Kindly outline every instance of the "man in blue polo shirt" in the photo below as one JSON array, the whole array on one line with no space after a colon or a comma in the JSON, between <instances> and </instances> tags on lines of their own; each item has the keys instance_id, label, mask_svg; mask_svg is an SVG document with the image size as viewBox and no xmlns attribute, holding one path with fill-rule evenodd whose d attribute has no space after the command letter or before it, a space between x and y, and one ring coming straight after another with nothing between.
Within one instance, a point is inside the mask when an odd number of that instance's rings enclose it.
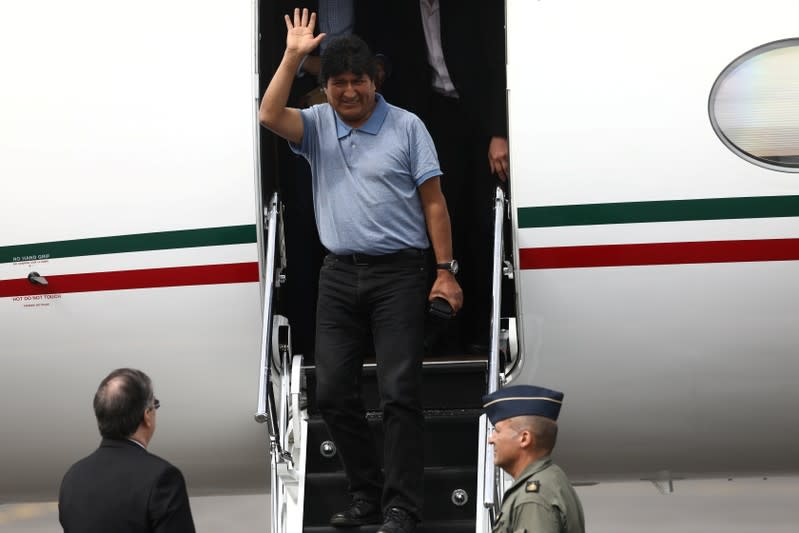
<instances>
[{"instance_id":1,"label":"man in blue polo shirt","mask_svg":"<svg viewBox=\"0 0 799 533\"><path fill-rule=\"evenodd\" d=\"M462 304L462 292L455 278L457 263L453 260L449 216L438 178L441 174L433 141L418 117L388 103L375 91L376 62L364 41L353 35L331 41L321 56L321 76L329 103L302 110L285 107L296 69L303 57L315 49L325 34L313 37L316 15L295 8L293 20L285 16L288 31L285 54L264 95L259 116L262 124L290 142L292 149L307 158L311 166L316 221L321 241L329 252L320 273L315 352L318 406L336 444L349 481L352 505L331 517L331 525L344 527L383 522L377 533L411 533L422 513L423 443L423 416L420 393L423 346L424 312L427 300L443 297L457 313ZM375 351L385 437L383 474L361 400L360 383L361 368L370 333ZM438 269L432 289L427 293L427 260L431 243Z\"/></svg>"}]
</instances>

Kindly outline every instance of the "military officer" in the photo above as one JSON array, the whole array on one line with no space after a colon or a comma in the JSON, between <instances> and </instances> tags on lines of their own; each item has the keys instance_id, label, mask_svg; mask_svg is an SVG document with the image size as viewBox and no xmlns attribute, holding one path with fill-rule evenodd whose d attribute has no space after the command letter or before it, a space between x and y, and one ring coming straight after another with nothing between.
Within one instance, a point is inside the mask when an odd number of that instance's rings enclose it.
<instances>
[{"instance_id":1,"label":"military officer","mask_svg":"<svg viewBox=\"0 0 799 533\"><path fill-rule=\"evenodd\" d=\"M520 385L503 388L483 398L484 408L495 429L487 441L494 446L494 463L510 474L514 479L512 486L505 492L501 511L493 528L493 533L585 533L583 510L578 497L562 469L553 463L550 456L555 446L558 426L556 422L563 401L563 393L536 386Z\"/></svg>"}]
</instances>

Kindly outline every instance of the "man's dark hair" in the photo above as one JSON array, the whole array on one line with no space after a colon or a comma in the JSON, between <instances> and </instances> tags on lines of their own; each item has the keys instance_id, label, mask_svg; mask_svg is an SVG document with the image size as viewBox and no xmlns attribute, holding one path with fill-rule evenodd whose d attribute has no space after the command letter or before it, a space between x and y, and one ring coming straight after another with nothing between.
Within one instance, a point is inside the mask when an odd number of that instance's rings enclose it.
<instances>
[{"instance_id":1,"label":"man's dark hair","mask_svg":"<svg viewBox=\"0 0 799 533\"><path fill-rule=\"evenodd\" d=\"M135 369L123 368L113 371L102 381L94 397L93 405L100 433L104 438L115 439L125 439L135 433L144 416L145 411L151 404L154 398L151 380L145 373Z\"/></svg>"},{"instance_id":2,"label":"man's dark hair","mask_svg":"<svg viewBox=\"0 0 799 533\"><path fill-rule=\"evenodd\" d=\"M368 46L358 35L347 35L333 39L327 46L321 56L320 81L324 86L330 77L338 76L347 72L351 72L357 76L365 74L372 80L376 80L377 66L375 58Z\"/></svg>"}]
</instances>

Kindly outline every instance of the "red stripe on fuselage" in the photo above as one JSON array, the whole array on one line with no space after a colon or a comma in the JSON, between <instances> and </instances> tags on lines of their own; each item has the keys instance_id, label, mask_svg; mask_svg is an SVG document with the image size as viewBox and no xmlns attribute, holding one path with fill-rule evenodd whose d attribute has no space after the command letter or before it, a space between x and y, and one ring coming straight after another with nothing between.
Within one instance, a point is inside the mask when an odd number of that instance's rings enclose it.
<instances>
[{"instance_id":1,"label":"red stripe on fuselage","mask_svg":"<svg viewBox=\"0 0 799 533\"><path fill-rule=\"evenodd\" d=\"M45 272L41 272L48 282L46 286L35 285L25 279L0 280L0 297L7 297L134 289L255 282L259 280L258 262L176 267L60 275L49 275Z\"/></svg>"},{"instance_id":2,"label":"red stripe on fuselage","mask_svg":"<svg viewBox=\"0 0 799 533\"><path fill-rule=\"evenodd\" d=\"M597 245L530 248L520 249L520 269L544 269L657 265L744 262L757 262L799 260L799 239L769 239L765 240L746 240L632 244Z\"/></svg>"}]
</instances>

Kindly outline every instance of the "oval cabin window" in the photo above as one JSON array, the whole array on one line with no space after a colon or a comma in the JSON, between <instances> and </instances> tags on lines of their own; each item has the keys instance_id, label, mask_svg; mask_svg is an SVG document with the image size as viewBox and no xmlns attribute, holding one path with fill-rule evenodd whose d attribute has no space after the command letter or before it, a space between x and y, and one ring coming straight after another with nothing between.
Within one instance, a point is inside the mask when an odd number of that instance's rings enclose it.
<instances>
[{"instance_id":1,"label":"oval cabin window","mask_svg":"<svg viewBox=\"0 0 799 533\"><path fill-rule=\"evenodd\" d=\"M724 144L741 157L755 164L775 170L799 173L799 37L770 43L747 52L731 63L718 77L711 91L709 102L709 110L712 126Z\"/></svg>"}]
</instances>

